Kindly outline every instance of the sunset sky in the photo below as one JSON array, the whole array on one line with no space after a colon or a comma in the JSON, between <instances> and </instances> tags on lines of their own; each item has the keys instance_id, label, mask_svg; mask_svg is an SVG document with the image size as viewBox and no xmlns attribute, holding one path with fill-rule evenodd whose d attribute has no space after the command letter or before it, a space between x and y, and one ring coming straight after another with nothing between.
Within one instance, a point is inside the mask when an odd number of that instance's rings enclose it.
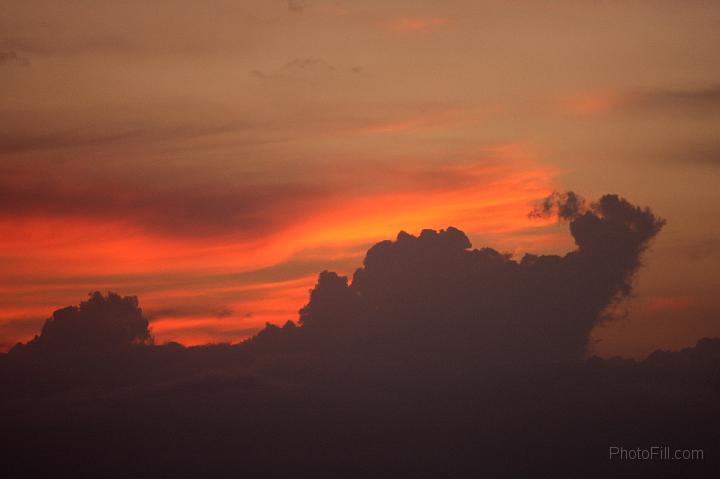
<instances>
[{"instance_id":1,"label":"sunset sky","mask_svg":"<svg viewBox=\"0 0 720 479\"><path fill-rule=\"evenodd\" d=\"M0 23L0 351L33 337L55 309L80 302L94 289L138 296L158 343L174 340L187 344L242 341L265 324L295 319L320 271L327 269L351 275L369 246L400 232L454 226L468 233L474 247L490 246L520 258L525 252L562 254L574 248L566 225L527 216L536 203L554 191L573 190L589 198L615 192L668 220L638 274L636 295L612 313L619 318L596 329L591 353L640 357L656 349L685 347L704 336L720 336L720 53L720 3L713 1L503 1L451 0L345 1L300 0L68 2L26 0L2 2Z\"/></svg>"}]
</instances>

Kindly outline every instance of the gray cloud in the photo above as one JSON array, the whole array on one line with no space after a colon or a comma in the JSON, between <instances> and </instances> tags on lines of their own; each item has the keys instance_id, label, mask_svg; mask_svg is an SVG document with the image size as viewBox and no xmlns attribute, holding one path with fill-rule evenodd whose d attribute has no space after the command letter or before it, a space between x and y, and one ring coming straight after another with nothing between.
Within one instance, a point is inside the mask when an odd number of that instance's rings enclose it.
<instances>
[{"instance_id":1,"label":"gray cloud","mask_svg":"<svg viewBox=\"0 0 720 479\"><path fill-rule=\"evenodd\" d=\"M654 146L644 153L648 161L657 161L675 165L680 164L688 166L707 167L711 168L720 166L720 145L712 139L708 139L704 141L694 140L680 141L677 140L664 142L663 144Z\"/></svg>"},{"instance_id":2,"label":"gray cloud","mask_svg":"<svg viewBox=\"0 0 720 479\"><path fill-rule=\"evenodd\" d=\"M21 183L10 180L0 181L0 215L11 216L20 215L94 218L100 220L124 220L141 225L149 230L181 237L197 237L230 234L253 237L287 226L289 219L306 213L333 193L330 186L291 184L267 185L248 185L218 189L211 185L178 187L162 190L128 184L113 184L109 181L80 183L74 182L55 183L49 179L31 180Z\"/></svg>"},{"instance_id":3,"label":"gray cloud","mask_svg":"<svg viewBox=\"0 0 720 479\"><path fill-rule=\"evenodd\" d=\"M191 140L202 137L232 133L257 133L263 126L261 121L242 111L210 102L173 101L157 101L151 104L130 104L99 108L68 107L59 109L47 109L31 110L16 108L0 108L0 154L18 153L85 146L100 145L114 146L132 144L141 144L145 150L148 145L162 143L176 144L180 141ZM254 141L260 141L259 136L254 134Z\"/></svg>"},{"instance_id":4,"label":"gray cloud","mask_svg":"<svg viewBox=\"0 0 720 479\"><path fill-rule=\"evenodd\" d=\"M682 151L679 151L676 156L676 160L687 162L687 161L702 165L720 166L720 145L690 145Z\"/></svg>"},{"instance_id":5,"label":"gray cloud","mask_svg":"<svg viewBox=\"0 0 720 479\"><path fill-rule=\"evenodd\" d=\"M238 125L227 124L225 125L179 124L177 125L149 125L142 127L129 128L111 132L70 130L56 130L44 133L34 131L16 132L0 132L0 154L14 153L94 145L117 144L130 141L159 142L177 139L187 140L199 137L230 132L237 129Z\"/></svg>"},{"instance_id":6,"label":"gray cloud","mask_svg":"<svg viewBox=\"0 0 720 479\"><path fill-rule=\"evenodd\" d=\"M640 108L659 108L678 109L702 111L720 111L720 85L711 85L706 87L682 89L660 89L641 91L629 94L628 101L631 107Z\"/></svg>"}]
</instances>

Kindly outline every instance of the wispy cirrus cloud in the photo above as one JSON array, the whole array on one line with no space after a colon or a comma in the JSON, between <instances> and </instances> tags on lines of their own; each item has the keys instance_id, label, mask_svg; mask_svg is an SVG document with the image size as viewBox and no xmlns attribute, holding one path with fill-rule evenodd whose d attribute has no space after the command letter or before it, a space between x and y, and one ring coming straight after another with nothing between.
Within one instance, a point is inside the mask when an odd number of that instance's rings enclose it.
<instances>
[{"instance_id":1,"label":"wispy cirrus cloud","mask_svg":"<svg viewBox=\"0 0 720 479\"><path fill-rule=\"evenodd\" d=\"M623 111L645 111L661 109L665 109L686 112L720 112L720 86L715 85L705 87L691 88L666 88L612 89L581 91L564 96L559 99L558 103L563 110L577 115L601 115Z\"/></svg>"}]
</instances>

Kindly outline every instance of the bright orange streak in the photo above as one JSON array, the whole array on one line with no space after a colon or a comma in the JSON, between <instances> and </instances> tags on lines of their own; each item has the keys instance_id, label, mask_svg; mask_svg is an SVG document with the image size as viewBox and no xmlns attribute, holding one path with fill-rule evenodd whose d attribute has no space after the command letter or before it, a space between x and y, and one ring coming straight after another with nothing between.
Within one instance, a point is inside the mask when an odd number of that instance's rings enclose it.
<instances>
[{"instance_id":1,"label":"bright orange streak","mask_svg":"<svg viewBox=\"0 0 720 479\"><path fill-rule=\"evenodd\" d=\"M606 91L594 91L592 92L584 92L572 95L562 99L561 100L562 109L578 115L595 115L606 114L616 110L623 105L623 100L620 95L614 92Z\"/></svg>"},{"instance_id":2,"label":"bright orange streak","mask_svg":"<svg viewBox=\"0 0 720 479\"><path fill-rule=\"evenodd\" d=\"M359 133L372 134L379 134L394 133L421 129L441 127L456 124L461 120L461 115L459 111L453 110L446 110L425 114L419 115L401 120L382 123L357 130Z\"/></svg>"},{"instance_id":3,"label":"bright orange streak","mask_svg":"<svg viewBox=\"0 0 720 479\"><path fill-rule=\"evenodd\" d=\"M291 235L297 242L306 246L323 242L330 238L334 241L349 242L370 241L393 237L401 229L416 233L419 228L442 228L452 225L470 232L496 233L545 226L547 222L529 219L527 215L535 201L552 193L550 183L556 172L546 168L520 169L516 167L501 164L482 168L471 165L456 167L456 172L470 180L462 187L429 192L383 193L371 196L355 198L318 214L311 220L291 231ZM518 146L507 146L495 152L499 159L509 159L520 154Z\"/></svg>"}]
</instances>

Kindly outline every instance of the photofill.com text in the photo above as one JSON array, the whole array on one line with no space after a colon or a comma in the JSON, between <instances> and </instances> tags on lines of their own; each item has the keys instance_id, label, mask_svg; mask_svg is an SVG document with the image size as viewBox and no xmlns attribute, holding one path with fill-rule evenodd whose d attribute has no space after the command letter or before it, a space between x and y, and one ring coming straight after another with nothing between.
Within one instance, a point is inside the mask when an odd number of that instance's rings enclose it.
<instances>
[{"instance_id":1,"label":"photofill.com text","mask_svg":"<svg viewBox=\"0 0 720 479\"><path fill-rule=\"evenodd\" d=\"M704 449L676 449L669 446L657 446L633 448L627 448L619 446L609 446L609 459L623 461L642 461L646 460L671 461L676 460L695 461L704 459Z\"/></svg>"}]
</instances>

